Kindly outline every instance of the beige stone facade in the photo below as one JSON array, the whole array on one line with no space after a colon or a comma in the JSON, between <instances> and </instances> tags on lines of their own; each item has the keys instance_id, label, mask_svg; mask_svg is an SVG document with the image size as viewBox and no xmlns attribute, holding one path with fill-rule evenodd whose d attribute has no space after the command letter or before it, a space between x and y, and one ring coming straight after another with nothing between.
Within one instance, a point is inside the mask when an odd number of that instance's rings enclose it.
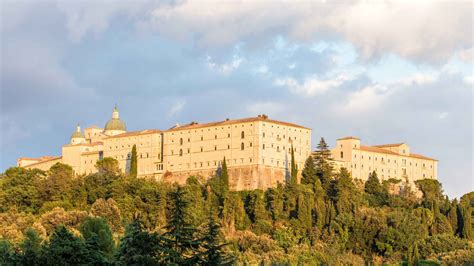
<instances>
[{"instance_id":1,"label":"beige stone facade","mask_svg":"<svg viewBox=\"0 0 474 266\"><path fill-rule=\"evenodd\" d=\"M149 130L126 132L125 124L120 120L117 108L115 108L112 117L104 129L93 126L85 129L83 134L78 126L71 137L71 143L62 147L62 157L56 160L66 164L71 165L76 174L89 174L95 172L95 162L105 157L110 157L118 160L120 168L124 173L128 173L130 167L131 151L134 144L137 148L138 176L143 177L148 177L169 182L184 183L191 174L204 180L214 175L225 157L229 171L231 188L236 190L257 189L264 189L274 186L279 182L284 182L289 174L291 155L291 147L294 147L295 160L300 170L302 169L306 158L311 154L311 129L290 123L270 119L264 115L242 119L227 120L202 124L195 122L184 125L179 125L167 130ZM19 166L30 168L50 168L49 164L43 163L38 159L29 160L25 159L18 161Z\"/></svg>"},{"instance_id":2,"label":"beige stone facade","mask_svg":"<svg viewBox=\"0 0 474 266\"><path fill-rule=\"evenodd\" d=\"M362 145L360 139L356 137L346 137L337 140L336 145L331 151L334 162L337 168L346 167L351 174L353 178L360 179L365 181L371 172L376 171L377 175L381 180L385 180L393 178L409 183L413 187L414 181L426 178L433 179L437 179L437 160L418 154L411 152L410 147L404 143L390 144L370 146Z\"/></svg>"}]
</instances>

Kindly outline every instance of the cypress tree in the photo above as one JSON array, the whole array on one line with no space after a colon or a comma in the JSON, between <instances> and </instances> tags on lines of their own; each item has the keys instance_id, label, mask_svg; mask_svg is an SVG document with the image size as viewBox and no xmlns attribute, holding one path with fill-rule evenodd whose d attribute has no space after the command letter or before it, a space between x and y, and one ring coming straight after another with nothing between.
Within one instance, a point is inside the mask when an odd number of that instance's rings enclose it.
<instances>
[{"instance_id":1,"label":"cypress tree","mask_svg":"<svg viewBox=\"0 0 474 266\"><path fill-rule=\"evenodd\" d=\"M294 153L294 149L292 144L291 149L291 172L290 183L293 185L297 184L297 175L298 171L297 166L295 160Z\"/></svg>"},{"instance_id":2,"label":"cypress tree","mask_svg":"<svg viewBox=\"0 0 474 266\"><path fill-rule=\"evenodd\" d=\"M221 172L220 178L225 191L228 191L229 189L229 178L227 166L226 162L226 158L224 156L223 160Z\"/></svg>"},{"instance_id":3,"label":"cypress tree","mask_svg":"<svg viewBox=\"0 0 474 266\"><path fill-rule=\"evenodd\" d=\"M137 177L138 168L137 161L137 154L136 145L134 144L132 148L131 156L130 167L130 176Z\"/></svg>"},{"instance_id":4,"label":"cypress tree","mask_svg":"<svg viewBox=\"0 0 474 266\"><path fill-rule=\"evenodd\" d=\"M315 179L317 178L316 173L313 157L311 155L306 159L305 163L302 173L301 184L307 184L312 186L313 190L314 190Z\"/></svg>"}]
</instances>

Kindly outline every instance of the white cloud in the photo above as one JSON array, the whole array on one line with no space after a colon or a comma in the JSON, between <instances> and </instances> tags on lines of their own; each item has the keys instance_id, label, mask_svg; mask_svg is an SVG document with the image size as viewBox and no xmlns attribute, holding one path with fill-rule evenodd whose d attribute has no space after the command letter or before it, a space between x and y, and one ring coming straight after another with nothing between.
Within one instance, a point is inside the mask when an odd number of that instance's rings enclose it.
<instances>
[{"instance_id":1,"label":"white cloud","mask_svg":"<svg viewBox=\"0 0 474 266\"><path fill-rule=\"evenodd\" d=\"M167 113L168 117L172 117L176 115L182 110L186 103L186 101L184 100L180 100L176 102L175 102Z\"/></svg>"},{"instance_id":2,"label":"white cloud","mask_svg":"<svg viewBox=\"0 0 474 266\"><path fill-rule=\"evenodd\" d=\"M459 52L459 58L464 61L468 63L474 63L474 47L471 47L471 48L463 50Z\"/></svg>"},{"instance_id":3,"label":"white cloud","mask_svg":"<svg viewBox=\"0 0 474 266\"><path fill-rule=\"evenodd\" d=\"M217 63L212 60L212 57L208 56L207 55L206 61L206 65L210 68L224 74L228 74L236 69L238 69L243 61L243 58L242 58L238 56L234 55L232 61L228 63L220 64Z\"/></svg>"},{"instance_id":4,"label":"white cloud","mask_svg":"<svg viewBox=\"0 0 474 266\"><path fill-rule=\"evenodd\" d=\"M290 77L282 78L278 78L273 81L276 86L284 86L288 88L292 92L296 94L302 95L311 96L324 93L331 89L339 86L343 83L349 79L345 75L340 75L334 79L330 79L324 80L320 79L315 76L312 76L304 79L304 82L300 83L295 79Z\"/></svg>"},{"instance_id":5,"label":"white cloud","mask_svg":"<svg viewBox=\"0 0 474 266\"><path fill-rule=\"evenodd\" d=\"M150 26L163 34L182 39L193 37L202 45L208 46L229 44L246 37L249 41L271 35L277 30L293 40L314 40L314 38L338 36L353 43L358 49L361 56L366 59L376 58L386 53L395 53L407 58L434 63L445 61L464 47L471 47L473 42L470 34L472 11L471 3L467 2L407 1L357 1L350 3L300 2L279 1L271 3L245 0L237 2L230 1L220 2L204 2L196 0L188 0L173 5L157 7L152 13Z\"/></svg>"},{"instance_id":6,"label":"white cloud","mask_svg":"<svg viewBox=\"0 0 474 266\"><path fill-rule=\"evenodd\" d=\"M474 76L466 76L463 78L463 82L467 85L473 87L474 87Z\"/></svg>"},{"instance_id":7,"label":"white cloud","mask_svg":"<svg viewBox=\"0 0 474 266\"><path fill-rule=\"evenodd\" d=\"M337 106L336 110L339 114L346 115L363 113L374 110L381 106L391 93L386 86L380 85L370 85L352 93L347 96L347 101Z\"/></svg>"},{"instance_id":8,"label":"white cloud","mask_svg":"<svg viewBox=\"0 0 474 266\"><path fill-rule=\"evenodd\" d=\"M393 85L401 85L405 86L414 85L424 85L433 83L438 80L438 75L435 73L418 73L414 75L409 77L400 79L394 82Z\"/></svg>"}]
</instances>

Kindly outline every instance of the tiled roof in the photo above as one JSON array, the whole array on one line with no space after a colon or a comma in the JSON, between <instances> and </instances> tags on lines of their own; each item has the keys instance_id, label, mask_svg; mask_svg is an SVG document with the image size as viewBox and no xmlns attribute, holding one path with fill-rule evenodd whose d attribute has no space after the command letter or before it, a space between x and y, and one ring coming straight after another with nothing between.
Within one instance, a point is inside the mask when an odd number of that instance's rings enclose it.
<instances>
[{"instance_id":1,"label":"tiled roof","mask_svg":"<svg viewBox=\"0 0 474 266\"><path fill-rule=\"evenodd\" d=\"M103 142L102 142L98 141L100 142L86 143L76 144L72 144L62 145L67 147L74 146L86 146L91 147L96 146L103 145Z\"/></svg>"},{"instance_id":2,"label":"tiled roof","mask_svg":"<svg viewBox=\"0 0 474 266\"><path fill-rule=\"evenodd\" d=\"M411 154L408 156L399 154L385 149L374 146L367 146L361 145L359 149L355 149L358 150L360 150L373 152L382 153L386 154L399 156L410 157L420 159L430 160L437 161L436 159L431 158L421 155L413 153L409 153Z\"/></svg>"},{"instance_id":3,"label":"tiled roof","mask_svg":"<svg viewBox=\"0 0 474 266\"><path fill-rule=\"evenodd\" d=\"M339 140L343 140L354 139L361 140L357 137L352 136L349 136L341 138L337 139Z\"/></svg>"},{"instance_id":4,"label":"tiled roof","mask_svg":"<svg viewBox=\"0 0 474 266\"><path fill-rule=\"evenodd\" d=\"M98 151L94 151L84 152L80 155L85 155L96 154L100 152L101 151L96 150Z\"/></svg>"},{"instance_id":5,"label":"tiled roof","mask_svg":"<svg viewBox=\"0 0 474 266\"><path fill-rule=\"evenodd\" d=\"M132 131L124 133L123 133L113 136L107 137L106 139L118 138L134 136L141 135L145 135L150 134L159 133L163 132L161 130L151 129L149 130L136 131Z\"/></svg>"},{"instance_id":6,"label":"tiled roof","mask_svg":"<svg viewBox=\"0 0 474 266\"><path fill-rule=\"evenodd\" d=\"M54 160L62 158L62 156L48 156L52 158L50 158L45 160L42 160L38 162L31 164L25 166L25 167L29 167L43 163Z\"/></svg>"},{"instance_id":7,"label":"tiled roof","mask_svg":"<svg viewBox=\"0 0 474 266\"><path fill-rule=\"evenodd\" d=\"M202 123L193 122L183 125L178 125L174 127L167 130L168 131L186 130L199 128L216 126L229 125L249 122L262 121L281 125L306 129L310 130L310 128L305 127L291 123L275 120L270 119L267 117L262 115L262 116L253 117L240 119L227 119L223 121L212 122L206 123Z\"/></svg>"},{"instance_id":8,"label":"tiled roof","mask_svg":"<svg viewBox=\"0 0 474 266\"><path fill-rule=\"evenodd\" d=\"M395 143L393 144L387 144L379 145L375 145L372 147L377 147L381 148L386 147L396 147L406 144L404 143Z\"/></svg>"}]
</instances>

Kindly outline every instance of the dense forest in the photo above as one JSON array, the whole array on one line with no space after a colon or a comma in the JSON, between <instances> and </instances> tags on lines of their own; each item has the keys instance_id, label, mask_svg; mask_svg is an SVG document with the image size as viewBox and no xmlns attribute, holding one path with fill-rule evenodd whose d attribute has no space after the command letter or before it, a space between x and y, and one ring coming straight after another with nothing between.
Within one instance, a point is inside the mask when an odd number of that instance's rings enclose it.
<instances>
[{"instance_id":1,"label":"dense forest","mask_svg":"<svg viewBox=\"0 0 474 266\"><path fill-rule=\"evenodd\" d=\"M136 151L133 152L130 175L121 173L116 160L107 157L96 163L97 173L76 177L70 166L58 163L48 171L32 170L16 167L9 168L0 177L0 265L227 265L240 264L257 265L327 265L400 264L413 265L474 264L474 191L452 201L444 195L440 182L431 179L417 180L415 188L406 187L395 194L392 189L400 180L379 180L375 172L371 174L367 181L353 180L346 169L334 171L327 145L322 139L315 154L307 159L299 177L292 155L292 164L287 182L265 191L230 191L226 160L213 177L205 181L190 176L185 185L168 184L136 177ZM421 197L414 196L416 191L421 191Z\"/></svg>"}]
</instances>

